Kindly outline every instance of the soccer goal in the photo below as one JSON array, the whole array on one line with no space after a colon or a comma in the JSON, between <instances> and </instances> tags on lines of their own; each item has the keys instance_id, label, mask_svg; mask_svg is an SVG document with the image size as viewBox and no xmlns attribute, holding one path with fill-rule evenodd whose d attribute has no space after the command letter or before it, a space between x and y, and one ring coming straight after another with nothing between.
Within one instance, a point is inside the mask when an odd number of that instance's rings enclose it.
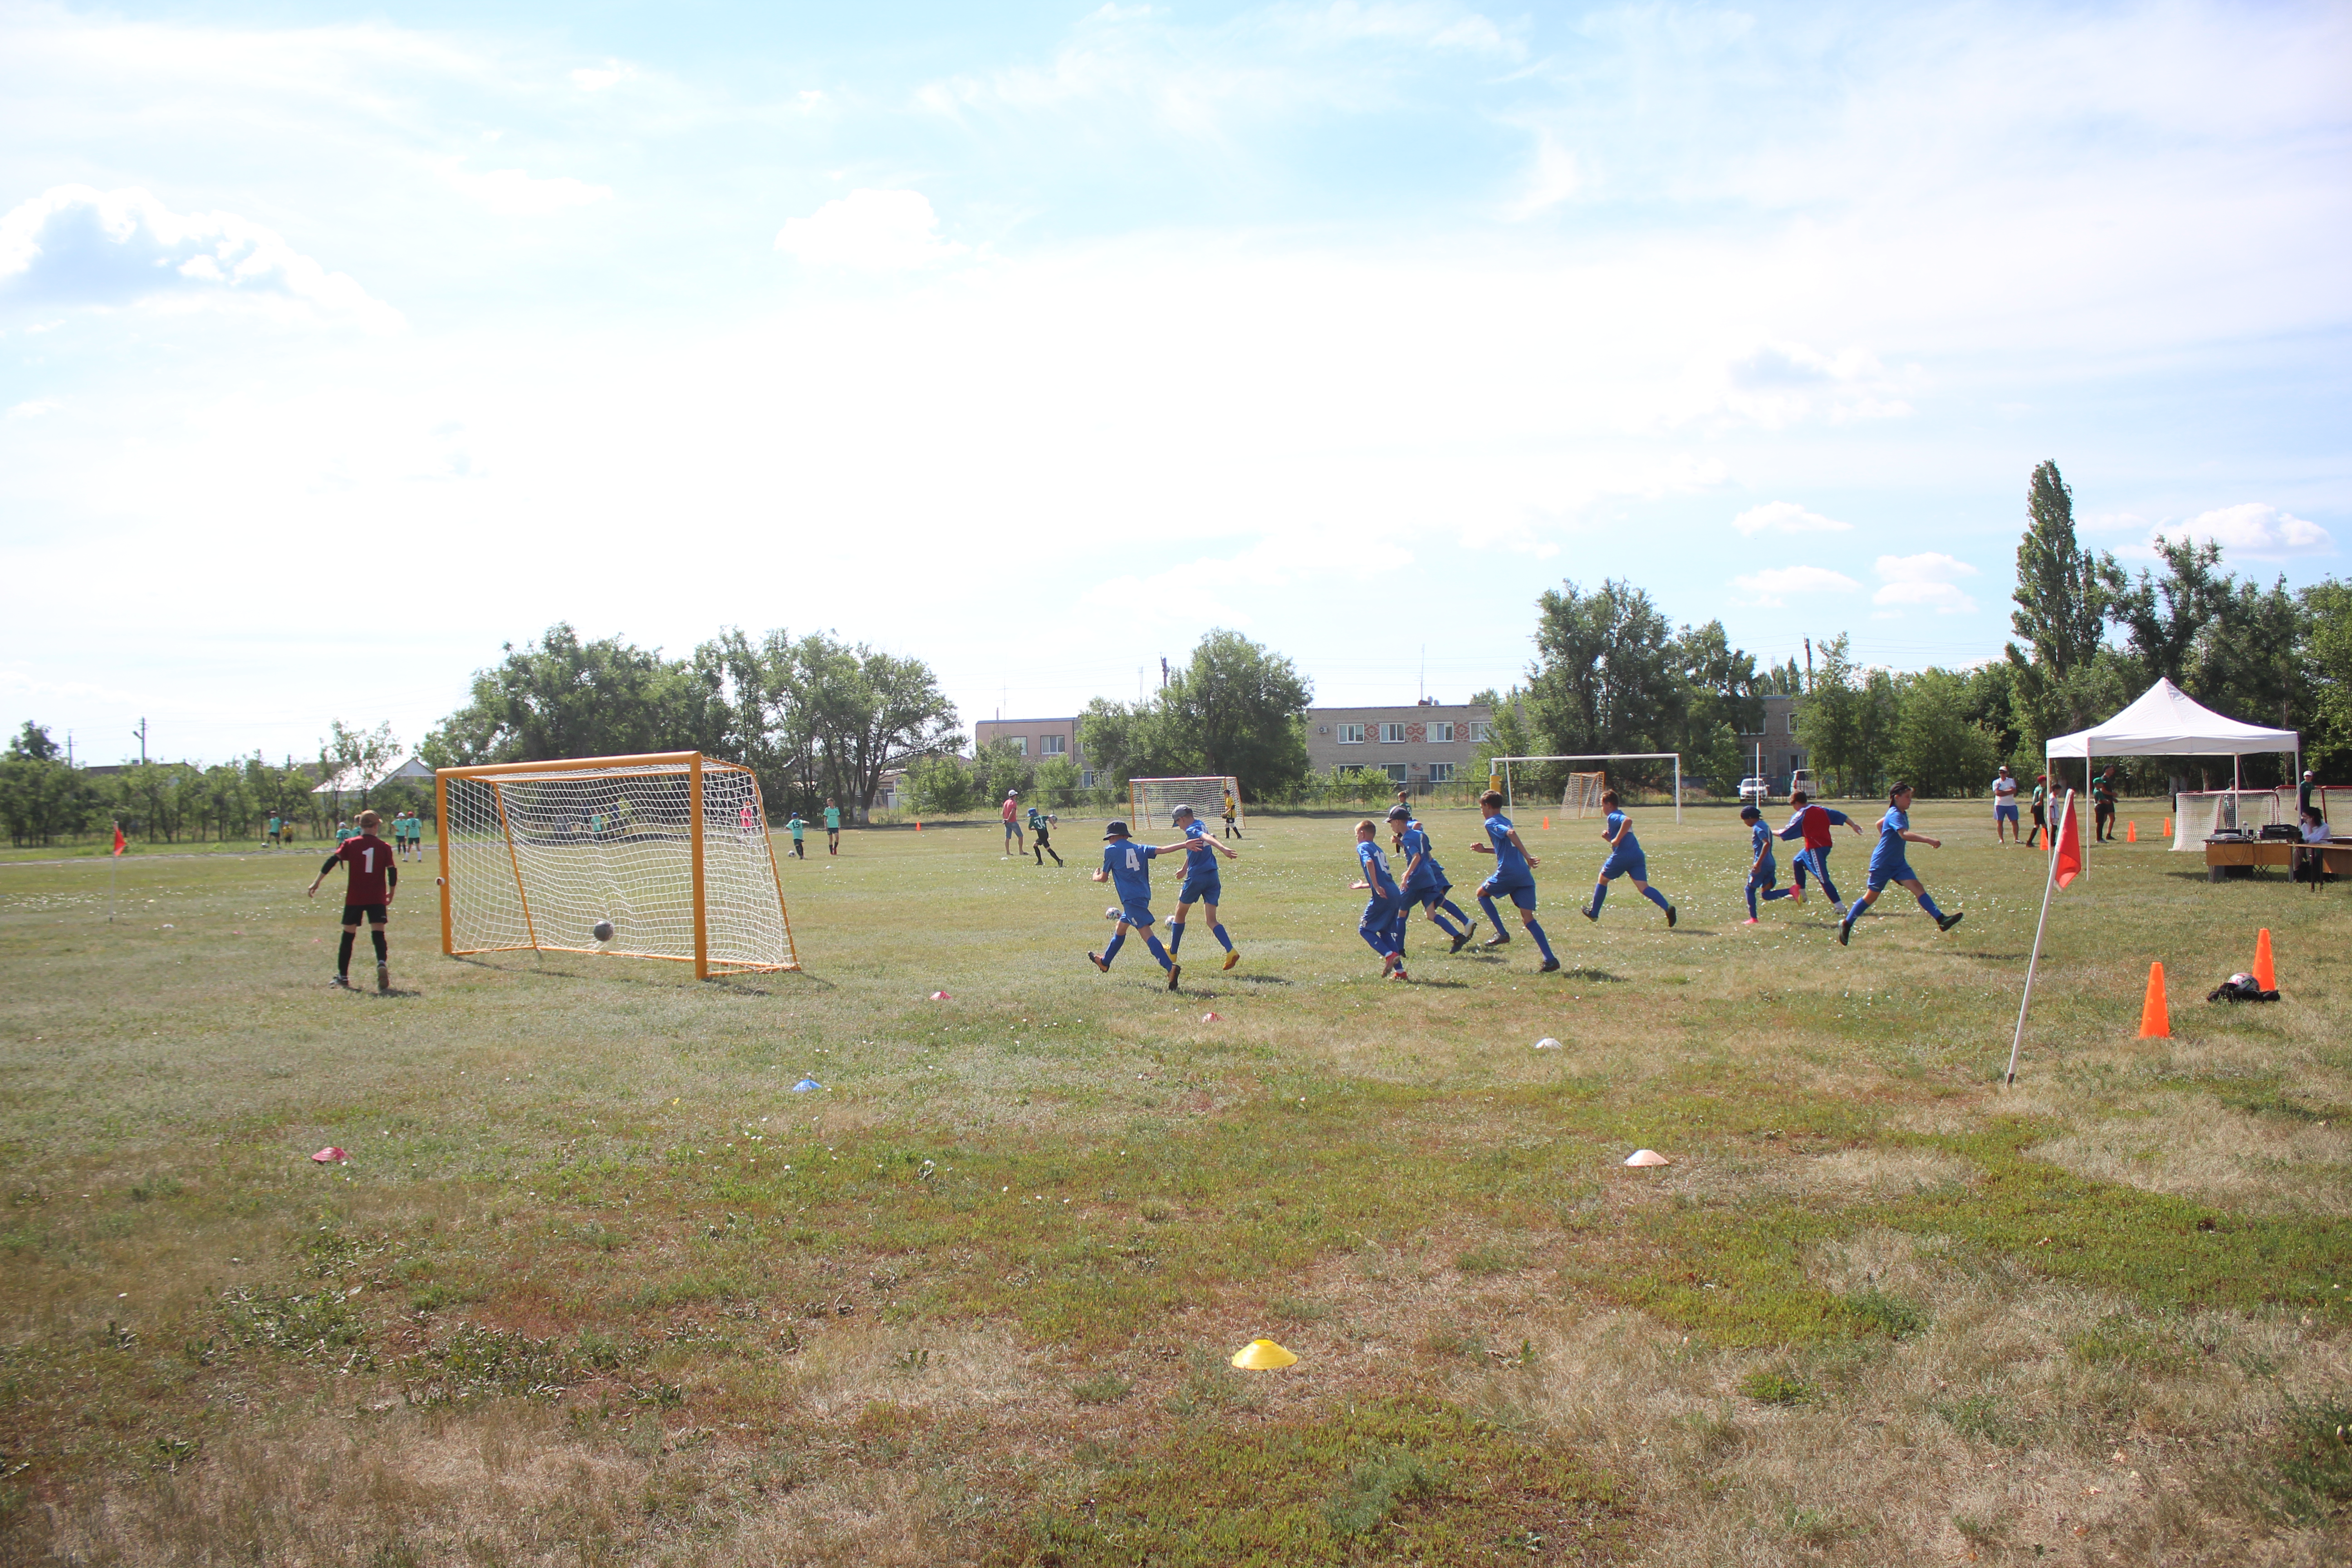
<instances>
[{"instance_id":1,"label":"soccer goal","mask_svg":"<svg viewBox=\"0 0 2352 1568\"><path fill-rule=\"evenodd\" d=\"M1232 800L1236 828L1246 827L1237 779L1231 774L1162 778L1135 778L1129 780L1130 827L1139 835L1145 828L1172 826L1171 811L1178 805L1191 805L1202 826L1213 831L1221 827L1226 799Z\"/></svg>"},{"instance_id":2,"label":"soccer goal","mask_svg":"<svg viewBox=\"0 0 2352 1568\"><path fill-rule=\"evenodd\" d=\"M1521 777L1528 768L1541 765L1593 762L1609 763L1672 762L1675 821L1681 823L1683 807L1682 769L1679 752L1651 753L1593 753L1489 757L1490 786L1506 795L1506 810L1516 810L1514 767L1522 770ZM1571 774L1571 780L1581 777L1602 779L1600 788L1607 787L1602 774ZM1594 805L1597 809L1599 788L1594 791Z\"/></svg>"},{"instance_id":3,"label":"soccer goal","mask_svg":"<svg viewBox=\"0 0 2352 1568\"><path fill-rule=\"evenodd\" d=\"M441 826L439 900L445 955L511 951L598 952L692 963L697 975L799 968L758 784L750 770L689 752L439 769L435 782Z\"/></svg>"},{"instance_id":4,"label":"soccer goal","mask_svg":"<svg viewBox=\"0 0 2352 1568\"><path fill-rule=\"evenodd\" d=\"M1601 795L1607 786L1606 772L1570 773L1561 801L1564 815L1580 818L1600 813L1601 809Z\"/></svg>"}]
</instances>

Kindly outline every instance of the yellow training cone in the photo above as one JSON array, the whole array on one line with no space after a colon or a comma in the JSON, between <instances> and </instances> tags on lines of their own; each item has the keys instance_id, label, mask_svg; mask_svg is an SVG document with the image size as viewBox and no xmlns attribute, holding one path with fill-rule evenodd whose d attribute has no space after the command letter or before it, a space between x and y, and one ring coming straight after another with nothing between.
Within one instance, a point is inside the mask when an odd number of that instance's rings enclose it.
<instances>
[{"instance_id":1,"label":"yellow training cone","mask_svg":"<svg viewBox=\"0 0 2352 1568\"><path fill-rule=\"evenodd\" d=\"M1271 1340L1259 1338L1254 1340L1231 1358L1231 1364L1242 1370L1275 1370L1287 1367L1297 1363L1297 1356Z\"/></svg>"}]
</instances>

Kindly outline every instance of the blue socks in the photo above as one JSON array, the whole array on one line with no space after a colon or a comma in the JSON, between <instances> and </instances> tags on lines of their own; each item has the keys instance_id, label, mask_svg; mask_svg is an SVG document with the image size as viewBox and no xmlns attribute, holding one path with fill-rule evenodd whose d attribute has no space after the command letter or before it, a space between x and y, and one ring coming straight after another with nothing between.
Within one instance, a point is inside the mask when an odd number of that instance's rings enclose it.
<instances>
[{"instance_id":1,"label":"blue socks","mask_svg":"<svg viewBox=\"0 0 2352 1568\"><path fill-rule=\"evenodd\" d=\"M1220 922L1211 926L1211 933L1225 951L1229 952L1233 951L1233 945L1225 930ZM1174 952L1174 946L1171 942L1171 952Z\"/></svg>"},{"instance_id":2,"label":"blue socks","mask_svg":"<svg viewBox=\"0 0 2352 1568\"><path fill-rule=\"evenodd\" d=\"M1171 921L1171 935L1166 945L1167 951L1172 955L1181 946L1181 942L1186 928L1183 921Z\"/></svg>"},{"instance_id":3,"label":"blue socks","mask_svg":"<svg viewBox=\"0 0 2352 1568\"><path fill-rule=\"evenodd\" d=\"M1449 913L1465 927L1475 929L1475 921L1451 900L1441 899L1435 906L1436 910Z\"/></svg>"},{"instance_id":4,"label":"blue socks","mask_svg":"<svg viewBox=\"0 0 2352 1568\"><path fill-rule=\"evenodd\" d=\"M1599 913L1607 897L1608 884L1605 880L1596 884L1592 900L1587 912L1595 918Z\"/></svg>"},{"instance_id":5,"label":"blue socks","mask_svg":"<svg viewBox=\"0 0 2352 1568\"><path fill-rule=\"evenodd\" d=\"M1647 887L1642 889L1644 896L1663 911L1668 910L1672 907L1668 900L1660 890L1654 887Z\"/></svg>"},{"instance_id":6,"label":"blue socks","mask_svg":"<svg viewBox=\"0 0 2352 1568\"><path fill-rule=\"evenodd\" d=\"M1545 933L1538 923L1531 918L1524 922L1526 929L1533 938L1539 951L1547 961L1552 960L1554 955L1549 946Z\"/></svg>"},{"instance_id":7,"label":"blue socks","mask_svg":"<svg viewBox=\"0 0 2352 1568\"><path fill-rule=\"evenodd\" d=\"M1746 898L1751 920L1759 917L1758 895L1758 885L1751 879L1748 884L1746 889Z\"/></svg>"},{"instance_id":8,"label":"blue socks","mask_svg":"<svg viewBox=\"0 0 2352 1568\"><path fill-rule=\"evenodd\" d=\"M1508 934L1491 895L1480 894L1476 900L1487 918L1493 924L1498 936L1507 939Z\"/></svg>"},{"instance_id":9,"label":"blue socks","mask_svg":"<svg viewBox=\"0 0 2352 1568\"><path fill-rule=\"evenodd\" d=\"M1144 935L1149 949L1163 969L1172 967L1172 960L1168 950L1164 947L1156 936L1148 931Z\"/></svg>"},{"instance_id":10,"label":"blue socks","mask_svg":"<svg viewBox=\"0 0 2352 1568\"><path fill-rule=\"evenodd\" d=\"M1922 909L1933 918L1939 920L1943 919L1941 911L1931 896L1923 891L1917 895L1917 901Z\"/></svg>"},{"instance_id":11,"label":"blue socks","mask_svg":"<svg viewBox=\"0 0 2352 1568\"><path fill-rule=\"evenodd\" d=\"M1450 938L1459 938L1463 933L1459 928L1447 921L1444 914L1432 910L1432 921Z\"/></svg>"},{"instance_id":12,"label":"blue socks","mask_svg":"<svg viewBox=\"0 0 2352 1568\"><path fill-rule=\"evenodd\" d=\"M1122 947L1126 939L1126 931L1118 930L1101 955L1106 965L1115 959Z\"/></svg>"}]
</instances>

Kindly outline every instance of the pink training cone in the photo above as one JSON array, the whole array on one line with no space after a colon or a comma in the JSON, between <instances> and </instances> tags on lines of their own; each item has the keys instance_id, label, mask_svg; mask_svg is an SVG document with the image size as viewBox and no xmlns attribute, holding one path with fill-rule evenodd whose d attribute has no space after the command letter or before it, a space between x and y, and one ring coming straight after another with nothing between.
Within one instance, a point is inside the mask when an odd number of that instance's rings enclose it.
<instances>
[{"instance_id":1,"label":"pink training cone","mask_svg":"<svg viewBox=\"0 0 2352 1568\"><path fill-rule=\"evenodd\" d=\"M937 1002L942 1002L951 999L950 994L943 990L938 990L930 994L929 999Z\"/></svg>"},{"instance_id":2,"label":"pink training cone","mask_svg":"<svg viewBox=\"0 0 2352 1568\"><path fill-rule=\"evenodd\" d=\"M328 1146L315 1152L310 1158L316 1163L326 1164L339 1164L344 1163L347 1158L345 1152L339 1147Z\"/></svg>"}]
</instances>

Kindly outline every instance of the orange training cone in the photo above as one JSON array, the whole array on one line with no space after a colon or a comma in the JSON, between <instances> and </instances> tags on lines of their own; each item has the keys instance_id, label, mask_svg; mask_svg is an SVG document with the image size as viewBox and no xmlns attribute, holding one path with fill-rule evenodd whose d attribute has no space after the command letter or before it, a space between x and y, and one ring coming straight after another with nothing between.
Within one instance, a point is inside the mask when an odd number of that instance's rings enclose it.
<instances>
[{"instance_id":1,"label":"orange training cone","mask_svg":"<svg viewBox=\"0 0 2352 1568\"><path fill-rule=\"evenodd\" d=\"M2127 821L2126 839L2126 843L2137 843L2137 828L2136 820Z\"/></svg>"},{"instance_id":2,"label":"orange training cone","mask_svg":"<svg viewBox=\"0 0 2352 1568\"><path fill-rule=\"evenodd\" d=\"M2277 990L2274 972L2271 931L2266 928L2259 930L2252 974L2257 984L2263 991Z\"/></svg>"},{"instance_id":3,"label":"orange training cone","mask_svg":"<svg viewBox=\"0 0 2352 1568\"><path fill-rule=\"evenodd\" d=\"M2164 819L2163 826L2163 836L2168 839L2173 836L2172 818L2168 815Z\"/></svg>"},{"instance_id":4,"label":"orange training cone","mask_svg":"<svg viewBox=\"0 0 2352 1568\"><path fill-rule=\"evenodd\" d=\"M2160 963L2152 963L2147 982L2139 1029L2140 1038L2170 1038L2163 970Z\"/></svg>"},{"instance_id":5,"label":"orange training cone","mask_svg":"<svg viewBox=\"0 0 2352 1568\"><path fill-rule=\"evenodd\" d=\"M1549 826L1548 814L1542 818L1542 826L1543 829L1548 831Z\"/></svg>"}]
</instances>

